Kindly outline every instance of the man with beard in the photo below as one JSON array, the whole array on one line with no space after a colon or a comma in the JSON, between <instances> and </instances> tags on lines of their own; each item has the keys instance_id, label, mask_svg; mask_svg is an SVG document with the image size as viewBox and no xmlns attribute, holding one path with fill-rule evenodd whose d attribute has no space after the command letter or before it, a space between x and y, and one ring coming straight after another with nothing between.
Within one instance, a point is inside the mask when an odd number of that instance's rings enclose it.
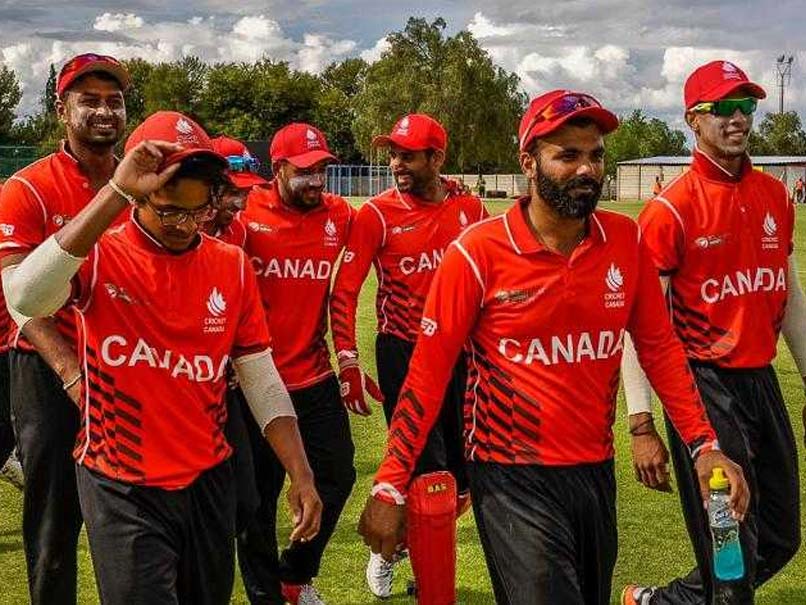
<instances>
[{"instance_id":1,"label":"man with beard","mask_svg":"<svg viewBox=\"0 0 806 605\"><path fill-rule=\"evenodd\" d=\"M400 118L389 135L374 138L373 145L389 147L389 164L397 185L365 203L358 212L335 283L330 307L333 338L338 360L344 406L361 415L371 414L364 395L365 390L376 400L382 400L387 423L391 420L418 333L426 294L446 248L467 226L487 217L486 210L479 199L460 191L456 183L440 177L440 170L446 158L447 135L442 125L428 115L412 114ZM466 499L467 485L461 446L461 408L466 376L465 362L461 358L454 369L450 385L444 392L446 403L442 417L417 463L415 475L448 469L455 477L463 500L455 504L459 508ZM359 364L355 335L356 309L360 289L373 263L378 273L376 358L380 389L364 373ZM378 597L390 597L395 558L372 554L366 572L370 590ZM419 577L417 581L421 590L433 580ZM411 551L416 577L418 572L417 553ZM432 582L444 581L439 569Z\"/></svg>"},{"instance_id":2,"label":"man with beard","mask_svg":"<svg viewBox=\"0 0 806 605\"><path fill-rule=\"evenodd\" d=\"M696 479L678 434L669 426L668 435L684 514L698 567L663 588L627 586L621 601L628 605L706 604L716 597L719 603L752 603L755 589L777 574L797 552L800 542L799 476L794 434L772 363L776 355L778 336L782 331L801 375L806 377L806 309L793 254L794 209L784 183L753 168L746 150L758 99L764 99L765 92L730 61L713 61L694 70L684 86L685 118L697 141L690 169L649 202L638 219L646 242L646 251L671 299L673 326L683 345L707 411L725 453L742 466L752 494L751 510L740 531L745 573L742 580L720 586L713 574L712 544L707 516L699 504ZM635 467L640 481L653 489L668 489L668 453L652 422L650 390L628 349L623 366Z\"/></svg>"},{"instance_id":3,"label":"man with beard","mask_svg":"<svg viewBox=\"0 0 806 605\"><path fill-rule=\"evenodd\" d=\"M465 427L473 508L497 603L509 605L603 605L608 604L617 548L612 432L624 332L631 331L642 364L688 446L697 469L703 499L708 497L707 480L715 466L723 467L731 480L731 501L736 515L744 515L749 497L740 469L719 452L680 346L664 316L664 302L654 269L642 250L639 228L629 217L595 209L601 190L604 168L603 136L617 128L618 118L587 94L557 89L533 100L520 124L520 164L529 181L529 193L504 214L467 229L446 252L426 300L421 331L391 426L388 448L358 527L371 549L389 558L400 541L409 486L415 463L441 407L442 394L462 345L468 347L472 381L468 381Z\"/></svg>"},{"instance_id":4,"label":"man with beard","mask_svg":"<svg viewBox=\"0 0 806 605\"><path fill-rule=\"evenodd\" d=\"M30 319L11 312L16 324L10 335L10 366L13 413L19 454L25 477L23 516L23 533L31 603L76 603L76 550L81 521L72 450L80 418L75 403L79 394L81 373L75 351L75 320L72 310L64 309L47 319ZM70 59L60 71L56 86L56 111L67 132L60 150L15 173L5 184L0 195L0 254L4 271L18 264L34 249L73 218L111 178L116 164L113 148L124 132L126 117L123 94L129 83L129 74L114 57L86 53Z\"/></svg>"},{"instance_id":5,"label":"man with beard","mask_svg":"<svg viewBox=\"0 0 806 605\"><path fill-rule=\"evenodd\" d=\"M256 271L259 290L273 341L273 355L296 411L303 442L323 505L321 530L314 540L290 544L278 558L276 527L277 503L286 473L252 421L249 426L260 507L238 540L239 561L246 590L252 605L324 605L311 582L318 575L321 559L355 481L354 450L347 412L341 404L338 381L334 375L325 336L327 331L327 309L332 270L344 246L355 211L343 198L324 192L327 164L335 160L321 131L306 123L292 123L277 131L269 148L275 179L266 187L253 188L247 200L247 206L236 222L246 227L243 247Z\"/></svg>"}]
</instances>

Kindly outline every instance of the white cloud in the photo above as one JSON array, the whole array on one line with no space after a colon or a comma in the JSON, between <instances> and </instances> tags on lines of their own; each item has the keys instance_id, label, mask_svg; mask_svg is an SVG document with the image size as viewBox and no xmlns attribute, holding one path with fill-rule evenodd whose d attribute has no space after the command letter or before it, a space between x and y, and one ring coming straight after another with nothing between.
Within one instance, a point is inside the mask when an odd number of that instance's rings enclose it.
<instances>
[{"instance_id":1,"label":"white cloud","mask_svg":"<svg viewBox=\"0 0 806 605\"><path fill-rule=\"evenodd\" d=\"M74 41L76 35L66 36L64 41L52 37L29 37L24 41L0 48L0 60L16 72L23 89L23 99L18 112L23 115L34 111L48 74L50 63L56 64L57 70L69 57L82 52L98 52L124 59L138 57L154 62L171 61L190 55L195 55L208 62L252 62L265 58L290 62L291 67L318 74L331 62L340 60L356 52L357 44L353 40L337 39L319 33L304 33L300 42L289 36L278 22L263 14L243 16L227 25L213 17L195 16L184 22L169 21L150 22L133 13L106 13L95 16L92 26L93 31L109 33L109 40L95 36L93 41ZM375 48L382 48L379 41Z\"/></svg>"},{"instance_id":2,"label":"white cloud","mask_svg":"<svg viewBox=\"0 0 806 605\"><path fill-rule=\"evenodd\" d=\"M385 35L384 37L380 38L372 48L364 50L360 53L360 57L369 63L373 63L379 60L383 53L391 47Z\"/></svg>"},{"instance_id":3,"label":"white cloud","mask_svg":"<svg viewBox=\"0 0 806 605\"><path fill-rule=\"evenodd\" d=\"M131 13L124 14L120 13L113 14L108 12L97 16L93 25L93 29L100 31L116 32L121 30L141 28L145 22L142 18Z\"/></svg>"}]
</instances>

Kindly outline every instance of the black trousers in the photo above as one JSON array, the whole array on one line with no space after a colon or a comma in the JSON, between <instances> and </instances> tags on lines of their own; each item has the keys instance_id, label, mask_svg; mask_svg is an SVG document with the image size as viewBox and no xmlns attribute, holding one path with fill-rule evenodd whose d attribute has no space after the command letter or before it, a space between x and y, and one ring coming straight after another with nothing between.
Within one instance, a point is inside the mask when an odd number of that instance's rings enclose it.
<instances>
[{"instance_id":1,"label":"black trousers","mask_svg":"<svg viewBox=\"0 0 806 605\"><path fill-rule=\"evenodd\" d=\"M185 489L171 490L133 485L113 480L82 466L77 467L78 485L101 603L105 605L224 605L230 602L234 578L235 486L233 463L228 460L202 474Z\"/></svg>"},{"instance_id":2,"label":"black trousers","mask_svg":"<svg viewBox=\"0 0 806 605\"><path fill-rule=\"evenodd\" d=\"M308 460L314 473L316 487L323 504L320 531L314 540L304 543L296 542L285 548L278 558L277 523L278 502L285 478L285 471L251 417L246 420L252 444L252 452L260 498L260 506L245 530L238 535L238 560L247 595L252 605L283 605L285 602L280 593L280 582L296 584L307 583L318 575L321 559L356 479L356 472L353 464L354 450L347 413L341 402L337 378L331 376L318 383L290 393L298 418L299 427Z\"/></svg>"},{"instance_id":3,"label":"black trousers","mask_svg":"<svg viewBox=\"0 0 806 605\"><path fill-rule=\"evenodd\" d=\"M467 379L467 369L465 357L463 353L454 368L453 374L446 390L439 418L428 437L426 444L414 469L414 476L441 470L447 470L453 474L457 482L458 492L465 492L468 488L468 481L465 466L463 432L463 408ZM376 339L376 360L379 386L384 396L384 412L389 425L408 371L409 364L415 344L392 335L380 333Z\"/></svg>"},{"instance_id":4,"label":"black trousers","mask_svg":"<svg viewBox=\"0 0 806 605\"><path fill-rule=\"evenodd\" d=\"M730 370L706 364L692 363L692 368L710 420L717 434L721 449L731 459L742 466L752 497L749 513L739 528L746 572L743 580L729 583L718 583L713 576L712 545L707 515L703 508L696 475L687 449L667 419L670 446L685 520L698 565L684 578L676 579L652 598L652 604L744 605L753 603L755 589L775 575L796 553L801 543L798 464L794 434L773 368Z\"/></svg>"},{"instance_id":5,"label":"black trousers","mask_svg":"<svg viewBox=\"0 0 806 605\"><path fill-rule=\"evenodd\" d=\"M260 498L257 487L249 432L246 421L252 417L242 392L240 388L228 389L226 394L227 414L227 420L224 430L227 441L233 450L232 458L236 482L237 505L236 510L236 529L238 533L244 530L252 517L256 512L260 503Z\"/></svg>"},{"instance_id":6,"label":"black trousers","mask_svg":"<svg viewBox=\"0 0 806 605\"><path fill-rule=\"evenodd\" d=\"M500 605L608 605L618 545L615 498L616 494L613 460L602 463L564 467L548 467L536 465L508 465L489 463L468 463L468 470L474 515L492 582L496 603Z\"/></svg>"},{"instance_id":7,"label":"black trousers","mask_svg":"<svg viewBox=\"0 0 806 605\"><path fill-rule=\"evenodd\" d=\"M80 421L79 411L63 390L61 380L37 353L29 353L12 350L9 355L13 419L19 455L25 478L23 494L23 535L31 603L35 605L76 604L77 561L76 556L77 542L82 523L72 452Z\"/></svg>"},{"instance_id":8,"label":"black trousers","mask_svg":"<svg viewBox=\"0 0 806 605\"><path fill-rule=\"evenodd\" d=\"M8 351L0 354L0 467L1 469L14 449L14 433L11 418L11 403L10 399L11 395L9 357Z\"/></svg>"}]
</instances>

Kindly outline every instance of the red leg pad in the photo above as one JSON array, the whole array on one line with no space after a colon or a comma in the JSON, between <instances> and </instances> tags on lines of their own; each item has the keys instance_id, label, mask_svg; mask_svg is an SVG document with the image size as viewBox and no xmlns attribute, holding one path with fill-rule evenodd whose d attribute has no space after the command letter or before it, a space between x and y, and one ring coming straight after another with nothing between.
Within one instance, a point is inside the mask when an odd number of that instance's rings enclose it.
<instances>
[{"instance_id":1,"label":"red leg pad","mask_svg":"<svg viewBox=\"0 0 806 605\"><path fill-rule=\"evenodd\" d=\"M416 583L418 605L454 605L456 601L456 520L457 491L455 479L449 472L442 471L422 475L414 479L410 487L407 502L407 541Z\"/></svg>"}]
</instances>

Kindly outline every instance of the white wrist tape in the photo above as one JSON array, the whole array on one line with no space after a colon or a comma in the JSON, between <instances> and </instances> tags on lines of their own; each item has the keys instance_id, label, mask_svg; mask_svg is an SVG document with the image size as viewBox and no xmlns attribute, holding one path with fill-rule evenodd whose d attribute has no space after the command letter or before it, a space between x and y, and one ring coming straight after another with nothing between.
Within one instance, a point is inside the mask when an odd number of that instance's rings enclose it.
<instances>
[{"instance_id":1,"label":"white wrist tape","mask_svg":"<svg viewBox=\"0 0 806 605\"><path fill-rule=\"evenodd\" d=\"M276 417L296 417L293 405L284 384L281 379L272 358L270 349L260 353L249 355L233 360L233 365L237 374L241 389L252 413L263 434L265 429Z\"/></svg>"},{"instance_id":2,"label":"white wrist tape","mask_svg":"<svg viewBox=\"0 0 806 605\"><path fill-rule=\"evenodd\" d=\"M782 333L796 365L801 376L806 376L806 300L799 279L794 254L789 257L788 276L788 293L787 304L782 327Z\"/></svg>"},{"instance_id":3,"label":"white wrist tape","mask_svg":"<svg viewBox=\"0 0 806 605\"><path fill-rule=\"evenodd\" d=\"M651 398L651 386L644 372L639 363L637 353L629 334L625 334L623 354L621 368L628 413L630 415L641 413L651 413L652 409Z\"/></svg>"},{"instance_id":4,"label":"white wrist tape","mask_svg":"<svg viewBox=\"0 0 806 605\"><path fill-rule=\"evenodd\" d=\"M71 280L78 271L85 259L74 257L63 249L52 235L42 243L19 264L3 269L2 274L4 292L9 310L18 316L31 317L45 317L53 314L62 307L71 294Z\"/></svg>"}]
</instances>

